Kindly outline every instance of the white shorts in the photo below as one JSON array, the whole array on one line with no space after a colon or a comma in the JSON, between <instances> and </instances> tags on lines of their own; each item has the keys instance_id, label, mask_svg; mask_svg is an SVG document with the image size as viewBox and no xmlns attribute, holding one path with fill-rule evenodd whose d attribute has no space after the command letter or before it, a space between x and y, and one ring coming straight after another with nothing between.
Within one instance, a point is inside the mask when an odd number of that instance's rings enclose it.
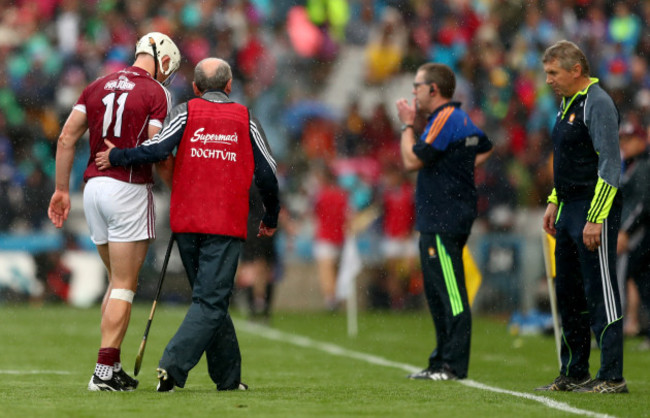
<instances>
[{"instance_id":1,"label":"white shorts","mask_svg":"<svg viewBox=\"0 0 650 418\"><path fill-rule=\"evenodd\" d=\"M341 250L341 246L332 243L328 241L320 240L315 240L313 246L313 254L316 259L336 259L340 254Z\"/></svg>"},{"instance_id":2,"label":"white shorts","mask_svg":"<svg viewBox=\"0 0 650 418\"><path fill-rule=\"evenodd\" d=\"M385 238L381 243L381 250L384 257L389 259L396 258L404 258L417 257L419 252L416 239L412 237L399 239L395 238Z\"/></svg>"},{"instance_id":3,"label":"white shorts","mask_svg":"<svg viewBox=\"0 0 650 418\"><path fill-rule=\"evenodd\" d=\"M132 242L151 239L155 239L155 209L151 184L131 184L108 177L93 177L87 183L83 191L84 211L90 232L90 237L94 244L101 245L111 242Z\"/></svg>"}]
</instances>

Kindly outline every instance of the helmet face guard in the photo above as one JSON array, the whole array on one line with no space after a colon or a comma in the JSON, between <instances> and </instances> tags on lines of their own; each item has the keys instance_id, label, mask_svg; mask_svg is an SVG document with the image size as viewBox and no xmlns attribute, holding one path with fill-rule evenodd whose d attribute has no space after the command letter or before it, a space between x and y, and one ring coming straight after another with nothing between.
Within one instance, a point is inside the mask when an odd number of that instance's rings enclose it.
<instances>
[{"instance_id":1,"label":"helmet face guard","mask_svg":"<svg viewBox=\"0 0 650 418\"><path fill-rule=\"evenodd\" d=\"M151 55L156 60L157 64L154 74L154 79L157 79L158 67L161 73L166 76L163 85L169 85L172 79L172 75L177 71L180 66L181 55L179 50L172 40L167 35L157 32L150 32L142 37L137 43L135 54L136 56L141 53L145 53ZM170 57L169 66L166 72L163 68L162 59L166 56Z\"/></svg>"}]
</instances>

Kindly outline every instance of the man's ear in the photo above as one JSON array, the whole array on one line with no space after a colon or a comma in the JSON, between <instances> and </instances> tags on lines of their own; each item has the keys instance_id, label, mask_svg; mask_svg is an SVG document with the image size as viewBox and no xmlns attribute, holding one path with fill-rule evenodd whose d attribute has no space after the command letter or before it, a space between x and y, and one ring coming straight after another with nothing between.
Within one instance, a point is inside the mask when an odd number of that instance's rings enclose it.
<instances>
[{"instance_id":1,"label":"man's ear","mask_svg":"<svg viewBox=\"0 0 650 418\"><path fill-rule=\"evenodd\" d=\"M161 70L164 72L167 72L170 66L170 63L171 59L169 56L165 55L162 59L162 66Z\"/></svg>"},{"instance_id":2,"label":"man's ear","mask_svg":"<svg viewBox=\"0 0 650 418\"><path fill-rule=\"evenodd\" d=\"M193 91L196 96L198 97L202 96L202 93L198 88L195 83L196 82L192 82Z\"/></svg>"},{"instance_id":3,"label":"man's ear","mask_svg":"<svg viewBox=\"0 0 650 418\"><path fill-rule=\"evenodd\" d=\"M230 79L227 83L224 89L225 93L229 95L231 93L232 87L232 79Z\"/></svg>"},{"instance_id":4,"label":"man's ear","mask_svg":"<svg viewBox=\"0 0 650 418\"><path fill-rule=\"evenodd\" d=\"M577 63L572 67L572 71L574 78L578 78L582 76L583 69L581 65Z\"/></svg>"}]
</instances>

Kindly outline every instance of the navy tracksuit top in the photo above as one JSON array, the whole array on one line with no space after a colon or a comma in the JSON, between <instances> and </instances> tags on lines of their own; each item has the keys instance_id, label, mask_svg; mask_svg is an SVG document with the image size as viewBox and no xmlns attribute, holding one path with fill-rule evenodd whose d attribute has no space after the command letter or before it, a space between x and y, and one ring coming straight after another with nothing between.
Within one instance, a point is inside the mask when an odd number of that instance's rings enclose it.
<instances>
[{"instance_id":1,"label":"navy tracksuit top","mask_svg":"<svg viewBox=\"0 0 650 418\"><path fill-rule=\"evenodd\" d=\"M470 119L467 113L460 109L460 102L448 102L437 109L430 115L424 131L412 149L425 166L418 172L416 192L416 229L422 233L435 234L439 233L456 234L469 234L473 222L477 215L477 195L474 177L475 155L491 150L492 145L487 137Z\"/></svg>"}]
</instances>

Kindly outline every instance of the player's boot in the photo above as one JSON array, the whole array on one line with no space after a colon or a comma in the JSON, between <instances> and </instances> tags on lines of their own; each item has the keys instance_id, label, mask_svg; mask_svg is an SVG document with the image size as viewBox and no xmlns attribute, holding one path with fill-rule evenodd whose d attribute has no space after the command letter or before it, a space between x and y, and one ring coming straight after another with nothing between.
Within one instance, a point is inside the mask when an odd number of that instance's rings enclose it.
<instances>
[{"instance_id":1,"label":"player's boot","mask_svg":"<svg viewBox=\"0 0 650 418\"><path fill-rule=\"evenodd\" d=\"M108 380L103 380L94 373L88 384L88 390L93 391L129 391L133 389L127 389L117 377L116 374L113 374L112 378Z\"/></svg>"},{"instance_id":2,"label":"player's boot","mask_svg":"<svg viewBox=\"0 0 650 418\"><path fill-rule=\"evenodd\" d=\"M113 372L113 376L117 378L127 390L135 390L139 384L138 380L133 378L126 373L123 368L119 368L121 370Z\"/></svg>"}]
</instances>

